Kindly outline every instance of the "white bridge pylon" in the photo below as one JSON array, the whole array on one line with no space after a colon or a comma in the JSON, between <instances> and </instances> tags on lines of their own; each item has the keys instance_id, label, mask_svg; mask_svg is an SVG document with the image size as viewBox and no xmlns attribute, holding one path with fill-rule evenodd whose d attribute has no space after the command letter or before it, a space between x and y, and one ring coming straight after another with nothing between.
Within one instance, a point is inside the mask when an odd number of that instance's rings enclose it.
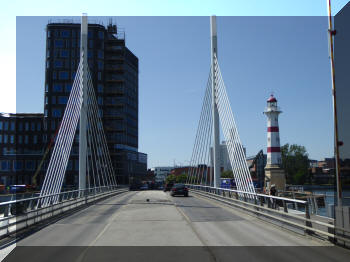
<instances>
[{"instance_id":1,"label":"white bridge pylon","mask_svg":"<svg viewBox=\"0 0 350 262\"><path fill-rule=\"evenodd\" d=\"M79 140L79 189L83 190L87 188L97 187L116 186L116 180L109 152L98 105L93 86L90 71L88 67L87 56L87 16L83 15L81 26L81 43L80 60L66 107L55 142L40 194L40 196L45 196L60 193L63 185L65 174L77 129L77 126L80 119ZM51 201L56 202L58 198L53 198ZM47 197L43 205L47 204Z\"/></svg>"},{"instance_id":2,"label":"white bridge pylon","mask_svg":"<svg viewBox=\"0 0 350 262\"><path fill-rule=\"evenodd\" d=\"M255 189L251 178L244 151L239 135L232 111L219 65L217 54L217 48L216 19L213 15L211 18L211 35L212 57L212 62L204 98L199 122L194 145L190 162L190 167L187 178L187 183L211 186L218 188L220 187L221 160L220 152L218 144L220 132L219 131L218 122L220 123L226 143L227 150L237 189L244 192L255 193Z\"/></svg>"}]
</instances>

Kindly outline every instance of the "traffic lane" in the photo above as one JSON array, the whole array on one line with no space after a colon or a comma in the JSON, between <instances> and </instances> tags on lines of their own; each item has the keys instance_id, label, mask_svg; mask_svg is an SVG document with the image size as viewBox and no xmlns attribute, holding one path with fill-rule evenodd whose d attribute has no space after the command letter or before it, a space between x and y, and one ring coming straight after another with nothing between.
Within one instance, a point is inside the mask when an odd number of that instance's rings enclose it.
<instances>
[{"instance_id":1,"label":"traffic lane","mask_svg":"<svg viewBox=\"0 0 350 262\"><path fill-rule=\"evenodd\" d=\"M205 245L207 245L211 254L216 260L223 261L230 261L233 257L239 261L271 261L275 260L280 261L349 261L350 255L350 250L335 246L327 241L313 239L309 237L305 237L278 227L243 213L238 210L218 204L218 202L198 197L193 193L188 197L173 197L169 196L181 212L191 224L193 229Z\"/></svg>"},{"instance_id":2,"label":"traffic lane","mask_svg":"<svg viewBox=\"0 0 350 262\"><path fill-rule=\"evenodd\" d=\"M299 235L268 223L252 216L250 216L237 209L227 207L213 200L209 200L190 193L190 197L171 197L176 205L184 214L187 219L193 224L193 228L202 236L208 246L319 246L332 245L327 241L320 241Z\"/></svg>"},{"instance_id":3,"label":"traffic lane","mask_svg":"<svg viewBox=\"0 0 350 262\"><path fill-rule=\"evenodd\" d=\"M110 222L93 245L96 246L202 246L202 243L191 229L188 223L174 205L164 192L155 190L151 191L143 191L139 192L131 198L127 205L120 209L118 213Z\"/></svg>"},{"instance_id":4,"label":"traffic lane","mask_svg":"<svg viewBox=\"0 0 350 262\"><path fill-rule=\"evenodd\" d=\"M108 221L122 206L126 205L132 196L136 194L135 192L128 192L121 195L117 195L97 203L89 207L64 218L19 241L16 246L87 246L97 237Z\"/></svg>"}]
</instances>

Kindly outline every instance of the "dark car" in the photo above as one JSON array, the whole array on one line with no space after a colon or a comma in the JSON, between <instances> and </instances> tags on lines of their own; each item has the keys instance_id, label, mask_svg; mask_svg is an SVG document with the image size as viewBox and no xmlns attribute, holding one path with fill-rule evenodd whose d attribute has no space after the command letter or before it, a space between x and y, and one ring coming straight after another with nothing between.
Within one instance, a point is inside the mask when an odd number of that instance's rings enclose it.
<instances>
[{"instance_id":1,"label":"dark car","mask_svg":"<svg viewBox=\"0 0 350 262\"><path fill-rule=\"evenodd\" d=\"M178 195L182 195L186 197L188 197L188 188L183 184L175 184L172 188L170 194L172 196Z\"/></svg>"},{"instance_id":2,"label":"dark car","mask_svg":"<svg viewBox=\"0 0 350 262\"><path fill-rule=\"evenodd\" d=\"M164 188L164 192L169 191L171 190L174 184L172 183L167 183Z\"/></svg>"}]
</instances>

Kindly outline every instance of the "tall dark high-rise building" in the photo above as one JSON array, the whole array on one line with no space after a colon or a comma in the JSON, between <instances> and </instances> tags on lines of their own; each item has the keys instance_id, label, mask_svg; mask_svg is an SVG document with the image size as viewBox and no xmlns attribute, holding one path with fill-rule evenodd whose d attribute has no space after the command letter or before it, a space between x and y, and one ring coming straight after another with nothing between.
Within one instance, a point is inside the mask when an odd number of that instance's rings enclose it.
<instances>
[{"instance_id":1,"label":"tall dark high-rise building","mask_svg":"<svg viewBox=\"0 0 350 262\"><path fill-rule=\"evenodd\" d=\"M26 114L21 113L13 114L0 114L0 182L7 185L14 184L29 184L40 186L43 182L47 166L53 149L55 136L58 131L70 93L80 58L80 23L48 23L46 33L46 58L44 104L44 114L40 113ZM138 59L125 45L125 37L124 32L118 30L117 26L111 23L106 27L99 24L88 24L88 62L94 88L97 99L110 154L118 184L127 184L131 178L139 178L147 175L147 155L142 153L138 152ZM67 168L65 176L64 187L77 187L79 166L78 160L79 132L77 131Z\"/></svg>"},{"instance_id":2,"label":"tall dark high-rise building","mask_svg":"<svg viewBox=\"0 0 350 262\"><path fill-rule=\"evenodd\" d=\"M118 30L117 26L110 23L107 28L99 24L88 24L88 62L94 88L100 110L109 150L118 182L124 184L129 183L129 177L140 176L147 173L147 155L138 152L138 59L125 45L125 33ZM46 30L47 34L45 93L44 118L44 141L48 141L55 135L64 112L80 58L80 24L74 23L49 23ZM67 170L65 185L76 185L78 181L78 131L77 131Z\"/></svg>"}]
</instances>

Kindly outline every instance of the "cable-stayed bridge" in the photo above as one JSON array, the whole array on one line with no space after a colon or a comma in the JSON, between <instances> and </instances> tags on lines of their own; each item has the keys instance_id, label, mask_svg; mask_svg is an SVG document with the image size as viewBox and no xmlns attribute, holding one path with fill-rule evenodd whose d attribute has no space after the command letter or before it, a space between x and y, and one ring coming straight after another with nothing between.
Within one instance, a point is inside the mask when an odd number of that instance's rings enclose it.
<instances>
[{"instance_id":1,"label":"cable-stayed bridge","mask_svg":"<svg viewBox=\"0 0 350 262\"><path fill-rule=\"evenodd\" d=\"M26 254L37 247L35 261L46 261L54 257L62 261L96 261L96 251L90 247L103 246L121 246L136 247L145 246L150 247L152 259L163 261L158 252L152 252L152 246L208 247L198 251L203 257L203 261L221 260L225 261L241 255L248 256L250 260L266 260L277 259L283 261L309 260L328 261L342 261L350 254L347 250L332 246L335 238L340 245L349 245L348 229L335 227L333 219L315 219L307 201L260 194L255 192L244 154L236 123L231 109L219 63L217 48L216 17L211 17L211 64L187 179L187 186L191 192L189 197L171 197L168 193L160 191L131 191L116 184L115 174L112 166L86 58L87 42L87 16L82 16L81 47L80 61L71 92L51 157L40 196L1 203L0 234L8 248L17 243L17 249L9 257L10 261L16 261L16 256ZM66 169L74 138L79 125L79 190L61 192ZM229 158L237 187L235 190L220 188L220 158L219 153L220 125L226 142ZM251 248L241 254L216 251L213 246L248 246ZM108 250L100 253L97 260L101 261L114 255L120 258L122 254ZM254 253L252 246L269 246L270 250L262 250ZM305 249L285 249L275 246L285 246L301 247ZM71 254L65 250L67 246L76 248ZM128 259L139 253L127 252ZM180 257L184 255L181 249L175 254ZM27 255L27 260L32 257Z\"/></svg>"}]
</instances>

